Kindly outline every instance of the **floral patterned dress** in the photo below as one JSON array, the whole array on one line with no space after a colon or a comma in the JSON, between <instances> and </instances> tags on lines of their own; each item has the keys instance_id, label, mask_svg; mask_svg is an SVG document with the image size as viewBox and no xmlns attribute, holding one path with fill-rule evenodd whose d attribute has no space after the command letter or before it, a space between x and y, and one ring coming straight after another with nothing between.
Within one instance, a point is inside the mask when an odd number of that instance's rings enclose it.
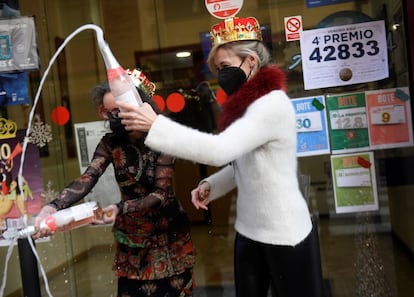
<instances>
[{"instance_id":1,"label":"floral patterned dress","mask_svg":"<svg viewBox=\"0 0 414 297\"><path fill-rule=\"evenodd\" d=\"M144 145L144 139L133 140L116 136L109 132L101 140L96 149L90 165L80 177L69 184L58 197L49 203L53 207L60 209L68 207L81 199L90 192L109 164L113 165L116 180L121 192L121 200L118 204L119 211L113 226L113 230L117 244L117 249L113 268L118 277L145 281L163 279L179 275L192 268L194 263L193 248L190 233L190 222L180 203L173 193L174 158L153 151Z\"/></svg>"}]
</instances>

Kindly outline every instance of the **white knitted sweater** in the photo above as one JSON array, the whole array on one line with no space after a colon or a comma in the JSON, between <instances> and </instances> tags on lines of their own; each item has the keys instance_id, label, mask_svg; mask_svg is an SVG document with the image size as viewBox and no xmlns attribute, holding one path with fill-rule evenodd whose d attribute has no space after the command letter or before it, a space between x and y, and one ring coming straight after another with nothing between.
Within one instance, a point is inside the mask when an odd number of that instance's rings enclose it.
<instances>
[{"instance_id":1,"label":"white knitted sweater","mask_svg":"<svg viewBox=\"0 0 414 297\"><path fill-rule=\"evenodd\" d=\"M263 243L294 246L301 242L310 233L312 226L307 205L299 189L297 178L296 140L295 113L290 100L284 91L273 91L258 99L249 106L243 116L235 121L223 131L217 135L200 132L192 128L186 127L175 122L162 115L158 116L147 136L145 144L154 149L180 158L214 166L226 166L216 173L205 179L211 184L210 201L222 196L237 186L237 210L235 227L238 232L246 237Z\"/></svg>"}]
</instances>

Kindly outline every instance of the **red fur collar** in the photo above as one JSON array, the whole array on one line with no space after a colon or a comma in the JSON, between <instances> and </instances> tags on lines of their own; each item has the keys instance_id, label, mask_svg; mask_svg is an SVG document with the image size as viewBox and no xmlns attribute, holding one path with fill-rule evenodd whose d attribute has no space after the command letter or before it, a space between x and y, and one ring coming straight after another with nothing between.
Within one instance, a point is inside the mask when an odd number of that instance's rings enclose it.
<instances>
[{"instance_id":1,"label":"red fur collar","mask_svg":"<svg viewBox=\"0 0 414 297\"><path fill-rule=\"evenodd\" d=\"M286 90L286 74L276 66L270 66L261 68L257 74L243 84L236 92L229 96L222 106L222 112L219 121L219 130L222 131L234 121L242 116L249 105L261 97L273 90Z\"/></svg>"}]
</instances>

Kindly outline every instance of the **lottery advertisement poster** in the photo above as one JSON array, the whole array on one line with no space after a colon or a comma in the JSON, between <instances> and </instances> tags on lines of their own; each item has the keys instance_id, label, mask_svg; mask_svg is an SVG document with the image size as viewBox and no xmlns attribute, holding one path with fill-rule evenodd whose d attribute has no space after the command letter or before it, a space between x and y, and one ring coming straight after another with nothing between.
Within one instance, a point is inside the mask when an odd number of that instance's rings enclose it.
<instances>
[{"instance_id":1,"label":"lottery advertisement poster","mask_svg":"<svg viewBox=\"0 0 414 297\"><path fill-rule=\"evenodd\" d=\"M326 96L327 114L329 126L330 143L331 149L333 154L338 153L353 152L365 150L369 150L369 137L366 106L365 99L365 92L355 93L333 95Z\"/></svg>"},{"instance_id":2,"label":"lottery advertisement poster","mask_svg":"<svg viewBox=\"0 0 414 297\"><path fill-rule=\"evenodd\" d=\"M368 114L369 133L370 145L372 149L392 148L409 146L413 145L412 124L410 102L410 96L408 87L401 87L403 88L398 88L370 91L366 91L366 102Z\"/></svg>"},{"instance_id":3,"label":"lottery advertisement poster","mask_svg":"<svg viewBox=\"0 0 414 297\"><path fill-rule=\"evenodd\" d=\"M317 96L315 97L311 97L292 99L292 102L295 109L296 115L297 145L297 156L305 156L326 154L330 154L329 140L325 108L325 101L324 96Z\"/></svg>"},{"instance_id":4,"label":"lottery advertisement poster","mask_svg":"<svg viewBox=\"0 0 414 297\"><path fill-rule=\"evenodd\" d=\"M0 246L9 244L10 233L13 234L24 227L23 215L27 214L30 219L33 215L38 213L42 205L43 181L40 165L40 159L38 147L32 144L28 144L26 148L24 164L22 175L22 188L19 187L18 178L18 174L21 162L21 144L25 135L26 130L18 130L15 138L4 139L0 139L0 147L1 163L0 170L2 179L0 193L1 198L0 201Z\"/></svg>"},{"instance_id":5,"label":"lottery advertisement poster","mask_svg":"<svg viewBox=\"0 0 414 297\"><path fill-rule=\"evenodd\" d=\"M373 152L358 153L339 155L331 155L331 160L333 183L335 203L336 213L344 213L368 211L375 211L379 209L375 171L375 166Z\"/></svg>"},{"instance_id":6,"label":"lottery advertisement poster","mask_svg":"<svg viewBox=\"0 0 414 297\"><path fill-rule=\"evenodd\" d=\"M388 62L388 54L384 21L373 21L369 22L302 31L300 41L304 86L305 90L315 89L355 84L376 81L389 77Z\"/></svg>"}]
</instances>

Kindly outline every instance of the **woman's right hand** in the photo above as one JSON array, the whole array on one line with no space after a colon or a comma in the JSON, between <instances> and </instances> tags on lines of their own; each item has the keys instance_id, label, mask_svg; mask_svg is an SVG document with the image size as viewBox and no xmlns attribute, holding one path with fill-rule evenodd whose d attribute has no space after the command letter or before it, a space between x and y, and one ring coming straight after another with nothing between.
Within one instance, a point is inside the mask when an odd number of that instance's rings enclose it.
<instances>
[{"instance_id":1,"label":"woman's right hand","mask_svg":"<svg viewBox=\"0 0 414 297\"><path fill-rule=\"evenodd\" d=\"M118 116L122 118L122 124L124 124L127 131L136 131L147 132L150 130L153 123L157 117L156 113L148 103L145 103L141 106L135 106L127 103L117 99L116 103L119 107L121 111Z\"/></svg>"},{"instance_id":2,"label":"woman's right hand","mask_svg":"<svg viewBox=\"0 0 414 297\"><path fill-rule=\"evenodd\" d=\"M37 231L31 238L36 239L49 236L53 234L48 228L40 229L40 224L42 220L43 220L50 215L57 212L57 211L54 207L47 205L45 205L41 210L37 216L36 216L34 224Z\"/></svg>"},{"instance_id":3,"label":"woman's right hand","mask_svg":"<svg viewBox=\"0 0 414 297\"><path fill-rule=\"evenodd\" d=\"M202 182L202 183L198 185L198 187L192 190L191 193L191 200L194 206L197 210L202 209L207 210L208 208L207 206L209 203L210 185L208 182Z\"/></svg>"}]
</instances>

